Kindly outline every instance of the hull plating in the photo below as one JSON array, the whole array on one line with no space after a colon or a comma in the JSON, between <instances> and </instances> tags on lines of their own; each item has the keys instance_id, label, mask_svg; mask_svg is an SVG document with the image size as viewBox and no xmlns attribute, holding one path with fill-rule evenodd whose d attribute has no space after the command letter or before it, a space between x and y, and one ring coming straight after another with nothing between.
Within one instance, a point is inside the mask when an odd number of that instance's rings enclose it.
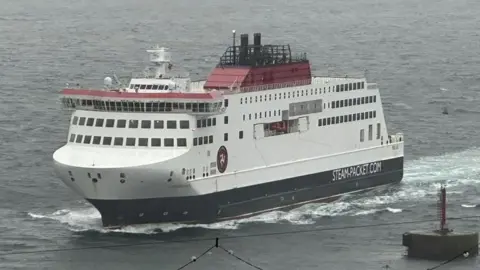
<instances>
[{"instance_id":1,"label":"hull plating","mask_svg":"<svg viewBox=\"0 0 480 270\"><path fill-rule=\"evenodd\" d=\"M383 161L383 167L381 172L368 175L354 174L347 177L339 175L341 172L334 170L307 175L246 187L208 194L195 196L172 197L124 200L105 200L89 199L87 200L101 212L103 226L114 227L135 224L176 222L181 223L210 223L222 220L239 218L277 209L292 207L311 202L317 202L333 200L340 195L399 182L403 179L403 157L399 157Z\"/></svg>"}]
</instances>

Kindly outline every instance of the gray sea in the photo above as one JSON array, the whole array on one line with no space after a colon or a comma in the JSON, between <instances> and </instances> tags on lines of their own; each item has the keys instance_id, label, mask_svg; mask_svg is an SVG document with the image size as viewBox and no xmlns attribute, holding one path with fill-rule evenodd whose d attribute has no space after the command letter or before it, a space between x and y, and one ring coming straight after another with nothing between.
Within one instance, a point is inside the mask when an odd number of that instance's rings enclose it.
<instances>
[{"instance_id":1,"label":"gray sea","mask_svg":"<svg viewBox=\"0 0 480 270\"><path fill-rule=\"evenodd\" d=\"M388 226L230 239L222 239L227 236L257 234L428 219L436 218L436 195L441 183L447 183L449 217L479 215L480 156L480 97L479 0L365 0L349 1L275 0L237 1L93 0L0 0L0 269L177 269L214 244L212 240L169 244L172 240L220 237L220 243L234 254L264 269L381 269L387 264L392 269L425 269L435 266L436 262L405 259L401 240L402 233L415 229L433 229L437 225L431 222ZM78 82L84 85L102 86L104 76L142 70L149 60L145 50L156 43L172 49L175 67L182 67L196 79L207 76L231 41L231 32L234 28L239 33L262 32L263 41L270 43L289 43L295 52L306 52L317 72L323 74L347 74L367 72L368 79L379 83L390 132L404 132L406 140L405 178L401 184L366 194L352 196L331 204L312 204L286 212L274 212L248 219L209 225L190 226L175 224L134 226L115 231L102 229L98 212L67 188L55 175L52 168L52 152L66 142L69 115L59 107L59 92L66 82ZM248 269L252 268L219 249L214 250L184 269ZM467 220L453 220L448 223L452 229L478 231L480 226L478 217ZM438 269L480 269L479 259L451 262ZM441 114L444 107L448 107L449 115ZM158 244L141 245L154 241ZM91 249L100 246L118 246Z\"/></svg>"}]
</instances>

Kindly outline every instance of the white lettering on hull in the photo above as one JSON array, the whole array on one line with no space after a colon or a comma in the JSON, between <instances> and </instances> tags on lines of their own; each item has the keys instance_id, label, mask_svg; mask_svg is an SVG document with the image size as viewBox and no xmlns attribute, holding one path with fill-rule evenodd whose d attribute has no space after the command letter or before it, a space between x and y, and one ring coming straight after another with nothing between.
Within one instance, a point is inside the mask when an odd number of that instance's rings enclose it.
<instances>
[{"instance_id":1,"label":"white lettering on hull","mask_svg":"<svg viewBox=\"0 0 480 270\"><path fill-rule=\"evenodd\" d=\"M378 173L382 171L382 163L380 160L379 162L375 162L354 166L346 167L339 169L333 170L333 177L332 181L337 181L351 178L356 177L369 175Z\"/></svg>"}]
</instances>

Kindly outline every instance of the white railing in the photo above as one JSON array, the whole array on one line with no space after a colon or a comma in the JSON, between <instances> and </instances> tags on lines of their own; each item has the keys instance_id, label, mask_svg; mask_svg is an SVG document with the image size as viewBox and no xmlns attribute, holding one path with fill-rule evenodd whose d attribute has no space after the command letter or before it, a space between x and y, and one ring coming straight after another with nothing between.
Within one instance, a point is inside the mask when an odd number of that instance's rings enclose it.
<instances>
[{"instance_id":1,"label":"white railing","mask_svg":"<svg viewBox=\"0 0 480 270\"><path fill-rule=\"evenodd\" d=\"M281 83L266 84L257 86L249 86L237 88L232 88L232 91L239 92L253 92L266 90L284 88L299 86L311 84L312 80L311 79L308 79L304 80L300 80L291 82Z\"/></svg>"}]
</instances>

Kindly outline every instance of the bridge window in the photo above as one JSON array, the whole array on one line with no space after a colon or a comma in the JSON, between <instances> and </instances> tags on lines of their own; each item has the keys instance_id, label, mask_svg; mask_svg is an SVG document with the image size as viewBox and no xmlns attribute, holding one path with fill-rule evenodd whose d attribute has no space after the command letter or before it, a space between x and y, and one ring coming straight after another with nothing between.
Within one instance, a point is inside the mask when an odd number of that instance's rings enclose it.
<instances>
[{"instance_id":1,"label":"bridge window","mask_svg":"<svg viewBox=\"0 0 480 270\"><path fill-rule=\"evenodd\" d=\"M213 119L209 118L207 120L207 126L211 126L212 124L212 120Z\"/></svg>"},{"instance_id":2,"label":"bridge window","mask_svg":"<svg viewBox=\"0 0 480 270\"><path fill-rule=\"evenodd\" d=\"M152 90L158 90L158 85L153 85Z\"/></svg>"},{"instance_id":3,"label":"bridge window","mask_svg":"<svg viewBox=\"0 0 480 270\"><path fill-rule=\"evenodd\" d=\"M151 146L154 147L160 147L161 145L161 139L159 138L152 138L151 141Z\"/></svg>"},{"instance_id":4,"label":"bridge window","mask_svg":"<svg viewBox=\"0 0 480 270\"><path fill-rule=\"evenodd\" d=\"M145 89L146 87L146 85L140 85L140 89Z\"/></svg>"},{"instance_id":5,"label":"bridge window","mask_svg":"<svg viewBox=\"0 0 480 270\"><path fill-rule=\"evenodd\" d=\"M126 126L126 120L119 119L118 121L117 119L117 128L125 128Z\"/></svg>"},{"instance_id":6,"label":"bridge window","mask_svg":"<svg viewBox=\"0 0 480 270\"><path fill-rule=\"evenodd\" d=\"M113 127L114 125L115 120L113 119L107 119L106 122L106 127Z\"/></svg>"},{"instance_id":7,"label":"bridge window","mask_svg":"<svg viewBox=\"0 0 480 270\"><path fill-rule=\"evenodd\" d=\"M167 129L176 129L177 123L176 121L172 120L168 120L167 123Z\"/></svg>"},{"instance_id":8,"label":"bridge window","mask_svg":"<svg viewBox=\"0 0 480 270\"><path fill-rule=\"evenodd\" d=\"M129 120L129 128L138 128L138 120Z\"/></svg>"},{"instance_id":9,"label":"bridge window","mask_svg":"<svg viewBox=\"0 0 480 270\"><path fill-rule=\"evenodd\" d=\"M77 135L75 143L76 142L77 143L81 143L83 138L83 135Z\"/></svg>"},{"instance_id":10,"label":"bridge window","mask_svg":"<svg viewBox=\"0 0 480 270\"><path fill-rule=\"evenodd\" d=\"M74 116L72 120L72 125L76 125L78 121L78 117L76 116Z\"/></svg>"},{"instance_id":11,"label":"bridge window","mask_svg":"<svg viewBox=\"0 0 480 270\"><path fill-rule=\"evenodd\" d=\"M112 139L112 137L103 137L103 143L101 144L106 145L111 145Z\"/></svg>"},{"instance_id":12,"label":"bridge window","mask_svg":"<svg viewBox=\"0 0 480 270\"><path fill-rule=\"evenodd\" d=\"M147 90L151 90L152 89L152 85L147 85L146 88Z\"/></svg>"},{"instance_id":13,"label":"bridge window","mask_svg":"<svg viewBox=\"0 0 480 270\"><path fill-rule=\"evenodd\" d=\"M186 139L184 138L177 138L177 146L182 147L186 147L187 145Z\"/></svg>"},{"instance_id":14,"label":"bridge window","mask_svg":"<svg viewBox=\"0 0 480 270\"><path fill-rule=\"evenodd\" d=\"M165 138L164 141L164 146L167 147L173 147L174 145L174 139L172 138Z\"/></svg>"},{"instance_id":15,"label":"bridge window","mask_svg":"<svg viewBox=\"0 0 480 270\"><path fill-rule=\"evenodd\" d=\"M99 145L101 141L101 137L99 136L94 136L93 138L93 142L91 143Z\"/></svg>"},{"instance_id":16,"label":"bridge window","mask_svg":"<svg viewBox=\"0 0 480 270\"><path fill-rule=\"evenodd\" d=\"M123 144L123 138L121 137L115 137L114 140L114 145L122 146Z\"/></svg>"},{"instance_id":17,"label":"bridge window","mask_svg":"<svg viewBox=\"0 0 480 270\"><path fill-rule=\"evenodd\" d=\"M163 129L164 127L164 121L162 120L154 120L154 128L157 129Z\"/></svg>"},{"instance_id":18,"label":"bridge window","mask_svg":"<svg viewBox=\"0 0 480 270\"><path fill-rule=\"evenodd\" d=\"M139 138L138 140L139 146L148 146L148 139L146 138Z\"/></svg>"},{"instance_id":19,"label":"bridge window","mask_svg":"<svg viewBox=\"0 0 480 270\"><path fill-rule=\"evenodd\" d=\"M126 146L135 146L136 140L136 138L128 137L126 139Z\"/></svg>"},{"instance_id":20,"label":"bridge window","mask_svg":"<svg viewBox=\"0 0 480 270\"><path fill-rule=\"evenodd\" d=\"M94 118L88 118L87 121L86 125L89 126L93 126L94 122Z\"/></svg>"},{"instance_id":21,"label":"bridge window","mask_svg":"<svg viewBox=\"0 0 480 270\"><path fill-rule=\"evenodd\" d=\"M180 129L189 129L189 121L187 120L180 120ZM208 120L210 120L209 118Z\"/></svg>"},{"instance_id":22,"label":"bridge window","mask_svg":"<svg viewBox=\"0 0 480 270\"><path fill-rule=\"evenodd\" d=\"M90 135L86 135L84 139L84 144L90 144L91 140L91 136Z\"/></svg>"},{"instance_id":23,"label":"bridge window","mask_svg":"<svg viewBox=\"0 0 480 270\"><path fill-rule=\"evenodd\" d=\"M141 124L141 128L146 129L150 129L151 127L151 121L149 120L142 120Z\"/></svg>"},{"instance_id":24,"label":"bridge window","mask_svg":"<svg viewBox=\"0 0 480 270\"><path fill-rule=\"evenodd\" d=\"M100 118L97 118L96 121L95 126L98 127L103 127L104 119Z\"/></svg>"}]
</instances>

